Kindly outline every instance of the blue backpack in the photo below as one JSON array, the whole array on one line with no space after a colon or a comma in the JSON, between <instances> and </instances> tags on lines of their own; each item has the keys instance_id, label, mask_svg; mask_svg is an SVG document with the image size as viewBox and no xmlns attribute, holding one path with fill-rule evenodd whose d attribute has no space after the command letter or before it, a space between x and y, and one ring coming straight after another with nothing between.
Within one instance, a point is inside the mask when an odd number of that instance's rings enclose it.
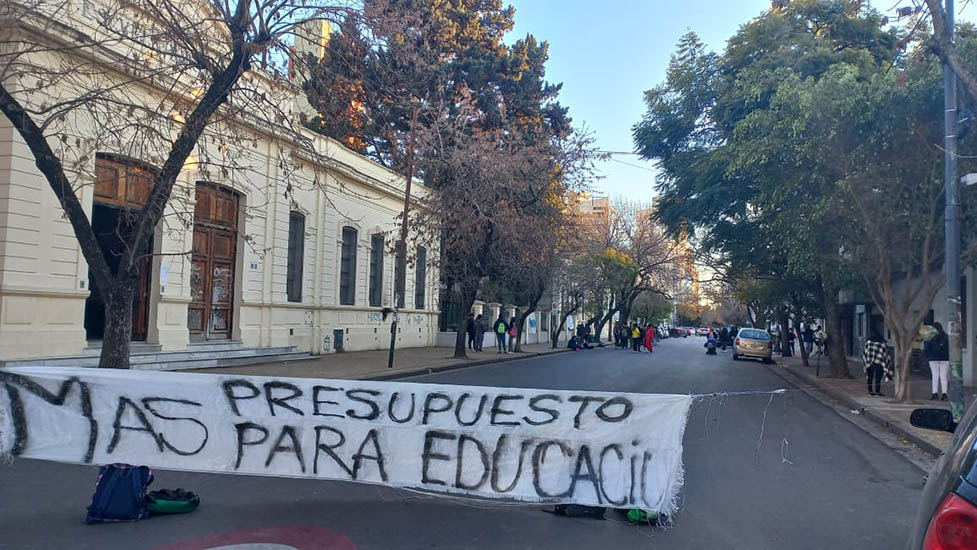
<instances>
[{"instance_id":1,"label":"blue backpack","mask_svg":"<svg viewBox=\"0 0 977 550\"><path fill-rule=\"evenodd\" d=\"M125 464L111 464L100 467L95 489L85 522L86 524L122 521L135 521L149 517L146 499L146 489L153 480L153 474L148 466L133 466Z\"/></svg>"}]
</instances>

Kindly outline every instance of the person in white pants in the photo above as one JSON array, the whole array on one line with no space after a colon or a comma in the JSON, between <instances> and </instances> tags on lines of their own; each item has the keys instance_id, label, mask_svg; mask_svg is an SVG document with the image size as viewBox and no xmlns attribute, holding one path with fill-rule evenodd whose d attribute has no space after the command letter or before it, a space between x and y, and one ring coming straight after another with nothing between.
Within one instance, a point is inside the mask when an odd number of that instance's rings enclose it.
<instances>
[{"instance_id":1,"label":"person in white pants","mask_svg":"<svg viewBox=\"0 0 977 550\"><path fill-rule=\"evenodd\" d=\"M948 336L940 323L936 322L932 325L937 329L937 335L930 340L924 343L924 353L931 369L932 391L931 400L947 400L949 361Z\"/></svg>"}]
</instances>

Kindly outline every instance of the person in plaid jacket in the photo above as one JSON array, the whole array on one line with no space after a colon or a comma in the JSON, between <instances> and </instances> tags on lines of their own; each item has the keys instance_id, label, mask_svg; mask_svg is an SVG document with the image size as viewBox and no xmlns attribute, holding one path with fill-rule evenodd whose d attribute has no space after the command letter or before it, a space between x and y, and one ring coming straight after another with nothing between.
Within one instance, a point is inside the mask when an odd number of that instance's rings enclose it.
<instances>
[{"instance_id":1,"label":"person in plaid jacket","mask_svg":"<svg viewBox=\"0 0 977 550\"><path fill-rule=\"evenodd\" d=\"M863 355L863 361L867 380L868 394L871 396L882 396L881 389L881 382L883 374L890 380L892 376L891 369L892 359L885 341L883 337L877 333L873 333L866 343Z\"/></svg>"}]
</instances>

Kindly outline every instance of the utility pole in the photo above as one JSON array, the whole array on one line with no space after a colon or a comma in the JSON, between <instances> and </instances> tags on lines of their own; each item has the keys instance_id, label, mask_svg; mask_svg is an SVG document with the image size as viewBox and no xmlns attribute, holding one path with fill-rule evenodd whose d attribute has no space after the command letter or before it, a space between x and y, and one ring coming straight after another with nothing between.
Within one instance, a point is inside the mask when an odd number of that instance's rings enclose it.
<instances>
[{"instance_id":1,"label":"utility pole","mask_svg":"<svg viewBox=\"0 0 977 550\"><path fill-rule=\"evenodd\" d=\"M393 306L394 312L391 327L391 337L388 358L388 368L393 368L395 350L399 319L399 299L404 299L406 304L405 290L406 286L406 262L408 227L408 219L414 164L414 157L417 119L419 107L415 105L412 115L409 141L407 150L405 195L400 237L396 245L395 262L394 301Z\"/></svg>"},{"instance_id":2,"label":"utility pole","mask_svg":"<svg viewBox=\"0 0 977 550\"><path fill-rule=\"evenodd\" d=\"M953 418L959 421L964 411L962 370L961 327L960 250L960 232L959 223L960 201L960 183L957 177L956 154L958 121L957 112L956 76L948 64L943 63L945 113L945 230L946 245L945 256L946 290L949 347L949 394ZM954 0L944 0L944 8L948 41L953 42L955 19ZM932 14L935 18L941 14Z\"/></svg>"}]
</instances>

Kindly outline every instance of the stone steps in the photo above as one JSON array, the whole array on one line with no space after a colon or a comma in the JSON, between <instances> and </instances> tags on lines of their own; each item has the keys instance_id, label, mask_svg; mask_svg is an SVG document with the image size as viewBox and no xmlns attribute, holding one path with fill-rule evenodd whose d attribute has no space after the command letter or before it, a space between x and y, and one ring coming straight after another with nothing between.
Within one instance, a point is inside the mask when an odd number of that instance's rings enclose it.
<instances>
[{"instance_id":1,"label":"stone steps","mask_svg":"<svg viewBox=\"0 0 977 550\"><path fill-rule=\"evenodd\" d=\"M130 367L136 370L174 370L236 366L260 363L308 359L309 353L297 350L294 346L247 348L240 342L209 343L191 344L183 351L163 352L146 345L135 346L130 356ZM76 356L3 361L0 366L5 367L28 366L77 367L97 367L99 360L98 352L93 353L89 350L98 348L86 348L84 355Z\"/></svg>"}]
</instances>

